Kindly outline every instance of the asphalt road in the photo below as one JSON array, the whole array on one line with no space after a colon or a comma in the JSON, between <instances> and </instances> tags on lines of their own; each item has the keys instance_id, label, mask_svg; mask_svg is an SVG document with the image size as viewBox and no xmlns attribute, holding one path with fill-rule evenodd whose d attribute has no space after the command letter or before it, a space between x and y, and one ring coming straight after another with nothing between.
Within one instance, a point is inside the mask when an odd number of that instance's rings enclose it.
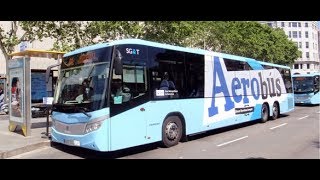
<instances>
[{"instance_id":1,"label":"asphalt road","mask_svg":"<svg viewBox=\"0 0 320 180\"><path fill-rule=\"evenodd\" d=\"M320 149L319 138L320 106L296 106L294 111L282 116L278 119L273 121L269 121L265 123L253 123L253 122L213 131L191 137L189 141L170 148L161 148L156 143L109 153L104 153L73 147L53 143L53 147L47 147L23 154L11 158L14 159L71 159L94 158L106 158L135 159L248 159L252 158L275 159L320 159L319 151Z\"/></svg>"}]
</instances>

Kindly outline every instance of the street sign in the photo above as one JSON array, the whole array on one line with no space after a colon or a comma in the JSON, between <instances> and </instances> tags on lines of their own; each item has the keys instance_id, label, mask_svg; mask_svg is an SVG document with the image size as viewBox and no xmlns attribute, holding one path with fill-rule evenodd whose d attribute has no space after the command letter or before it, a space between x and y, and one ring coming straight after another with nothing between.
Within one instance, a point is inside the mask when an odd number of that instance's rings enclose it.
<instances>
[{"instance_id":1,"label":"street sign","mask_svg":"<svg viewBox=\"0 0 320 180\"><path fill-rule=\"evenodd\" d=\"M43 97L43 104L50 105L52 105L53 99L53 97Z\"/></svg>"}]
</instances>

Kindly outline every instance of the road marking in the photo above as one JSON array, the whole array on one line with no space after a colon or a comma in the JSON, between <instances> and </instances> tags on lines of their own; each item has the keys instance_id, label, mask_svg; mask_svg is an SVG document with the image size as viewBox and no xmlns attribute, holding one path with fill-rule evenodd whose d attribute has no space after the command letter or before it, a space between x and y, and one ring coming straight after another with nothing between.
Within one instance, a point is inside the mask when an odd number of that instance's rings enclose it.
<instances>
[{"instance_id":1,"label":"road marking","mask_svg":"<svg viewBox=\"0 0 320 180\"><path fill-rule=\"evenodd\" d=\"M284 123L282 124L281 124L277 126L270 128L271 130L285 125L288 123Z\"/></svg>"},{"instance_id":2,"label":"road marking","mask_svg":"<svg viewBox=\"0 0 320 180\"><path fill-rule=\"evenodd\" d=\"M299 120L309 117L309 115L302 117L297 120Z\"/></svg>"},{"instance_id":3,"label":"road marking","mask_svg":"<svg viewBox=\"0 0 320 180\"><path fill-rule=\"evenodd\" d=\"M230 141L217 145L218 147L229 144L230 143L241 140L242 139L246 138L249 136L245 136L243 137Z\"/></svg>"},{"instance_id":4,"label":"road marking","mask_svg":"<svg viewBox=\"0 0 320 180\"><path fill-rule=\"evenodd\" d=\"M207 151L205 150L207 149L202 149L203 152Z\"/></svg>"},{"instance_id":5,"label":"road marking","mask_svg":"<svg viewBox=\"0 0 320 180\"><path fill-rule=\"evenodd\" d=\"M320 110L319 112L316 112L320 114Z\"/></svg>"}]
</instances>

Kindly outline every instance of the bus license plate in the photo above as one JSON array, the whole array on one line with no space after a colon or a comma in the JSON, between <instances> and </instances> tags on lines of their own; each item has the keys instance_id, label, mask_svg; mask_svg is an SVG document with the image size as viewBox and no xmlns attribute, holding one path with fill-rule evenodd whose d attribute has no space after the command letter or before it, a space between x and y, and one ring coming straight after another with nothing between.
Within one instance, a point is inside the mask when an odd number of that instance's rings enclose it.
<instances>
[{"instance_id":1,"label":"bus license plate","mask_svg":"<svg viewBox=\"0 0 320 180\"><path fill-rule=\"evenodd\" d=\"M74 140L65 140L65 144L75 146L80 146L80 141Z\"/></svg>"}]
</instances>

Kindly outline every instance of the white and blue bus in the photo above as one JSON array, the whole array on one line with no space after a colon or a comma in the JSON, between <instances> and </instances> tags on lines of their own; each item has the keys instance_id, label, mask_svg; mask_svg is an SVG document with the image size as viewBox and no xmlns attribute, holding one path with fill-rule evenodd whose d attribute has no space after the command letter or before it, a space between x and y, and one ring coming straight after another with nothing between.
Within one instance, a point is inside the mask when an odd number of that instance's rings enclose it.
<instances>
[{"instance_id":1,"label":"white and blue bus","mask_svg":"<svg viewBox=\"0 0 320 180\"><path fill-rule=\"evenodd\" d=\"M320 73L313 73L309 74L296 74L292 76L293 78L294 99L294 100L296 104L304 104L309 105L307 104L313 105L320 104L320 93L319 91L320 87L320 83L319 81L320 77Z\"/></svg>"},{"instance_id":2,"label":"white and blue bus","mask_svg":"<svg viewBox=\"0 0 320 180\"><path fill-rule=\"evenodd\" d=\"M293 111L294 105L292 87L285 87L286 81L291 80L290 69L285 68L285 74L278 69L265 69L259 61L249 58L197 49L186 48L136 39L125 39L81 48L65 54L62 60L59 77L53 103L51 136L54 142L91 149L98 151L112 151L160 141L167 148L186 140L188 136L202 132L254 120L265 122L269 119L277 119L279 114Z\"/></svg>"}]
</instances>

